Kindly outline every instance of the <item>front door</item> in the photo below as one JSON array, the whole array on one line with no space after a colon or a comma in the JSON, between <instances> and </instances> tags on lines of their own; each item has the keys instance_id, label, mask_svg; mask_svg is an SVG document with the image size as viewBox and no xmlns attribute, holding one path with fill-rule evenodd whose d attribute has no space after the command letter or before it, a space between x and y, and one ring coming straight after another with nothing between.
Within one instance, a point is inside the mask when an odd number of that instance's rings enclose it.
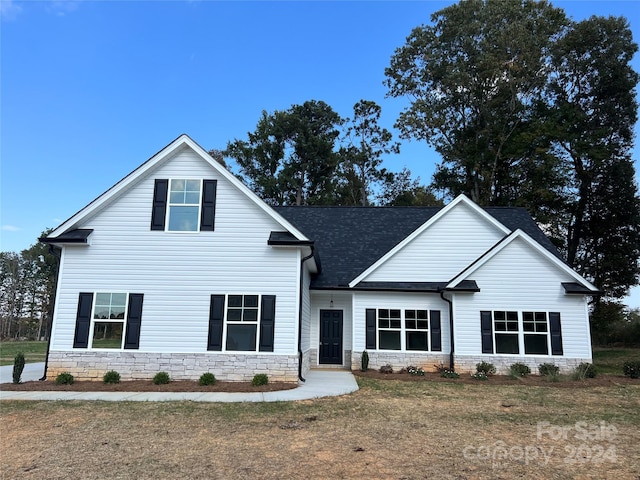
<instances>
[{"instance_id":1,"label":"front door","mask_svg":"<svg viewBox=\"0 0 640 480\"><path fill-rule=\"evenodd\" d=\"M343 310L320 310L320 335L319 358L319 364L335 364L342 365L343 319Z\"/></svg>"}]
</instances>

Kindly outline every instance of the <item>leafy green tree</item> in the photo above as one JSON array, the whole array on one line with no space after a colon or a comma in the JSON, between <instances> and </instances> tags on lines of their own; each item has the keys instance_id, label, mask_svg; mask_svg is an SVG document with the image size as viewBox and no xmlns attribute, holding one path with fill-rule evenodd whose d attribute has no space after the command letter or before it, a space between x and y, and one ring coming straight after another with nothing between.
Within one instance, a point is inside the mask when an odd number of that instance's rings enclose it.
<instances>
[{"instance_id":1,"label":"leafy green tree","mask_svg":"<svg viewBox=\"0 0 640 480\"><path fill-rule=\"evenodd\" d=\"M435 197L435 195L426 187L420 184L419 179L413 179L410 170L405 167L399 172L395 173L391 172L387 172L385 176L385 181L382 189L378 196L378 203L383 206L442 206L443 202Z\"/></svg>"},{"instance_id":2,"label":"leafy green tree","mask_svg":"<svg viewBox=\"0 0 640 480\"><path fill-rule=\"evenodd\" d=\"M235 140L227 145L226 155L235 159L240 168L241 176L258 195L272 205L332 204L335 199L337 184L335 173L338 163L338 156L335 151L335 144L340 132L338 128L342 123L342 118L324 102L312 100L300 105L294 105L285 111L276 111L271 114L263 111L255 131L248 133L248 140Z\"/></svg>"},{"instance_id":3,"label":"leafy green tree","mask_svg":"<svg viewBox=\"0 0 640 480\"><path fill-rule=\"evenodd\" d=\"M569 263L584 275L591 279L611 297L619 298L625 296L629 287L638 283L640 250L640 200L635 179L635 170L630 156L633 145L633 126L637 120L637 102L635 96L638 74L630 67L630 61L639 48L633 41L628 22L622 18L592 17L574 25L554 46L552 60L554 74L549 85L546 114L554 128L551 136L553 153L567 165L565 224L566 238L564 246Z\"/></svg>"},{"instance_id":4,"label":"leafy green tree","mask_svg":"<svg viewBox=\"0 0 640 480\"><path fill-rule=\"evenodd\" d=\"M531 108L545 86L548 78L547 60L553 38L561 32L567 23L564 12L544 2L506 2L499 0L468 0L448 7L433 14L431 18L433 24L416 27L409 36L405 45L396 50L385 73L389 97L409 97L410 105L401 114L396 123L403 138L413 138L426 141L442 155L443 161L434 182L436 188L446 188L453 196L464 193L481 205L509 203L512 187L511 168L527 155L529 147L526 133L531 115Z\"/></svg>"},{"instance_id":5,"label":"leafy green tree","mask_svg":"<svg viewBox=\"0 0 640 480\"><path fill-rule=\"evenodd\" d=\"M637 50L626 19L593 17L578 23L570 21L562 11L545 2L527 0L519 2L465 0L433 14L433 25L414 28L405 45L396 50L385 73L390 97L408 96L410 103L396 123L403 137L425 140L443 156L431 184L453 196L464 193L481 205L517 205L527 207L565 254L569 263L613 298L621 298L640 277L640 204L631 154L637 111L635 88L639 80L629 63Z\"/></svg>"},{"instance_id":6,"label":"leafy green tree","mask_svg":"<svg viewBox=\"0 0 640 480\"><path fill-rule=\"evenodd\" d=\"M344 140L345 145L340 149L341 163L341 169L343 180L343 203L350 205L359 205L366 206L370 204L374 189L383 183L387 175L387 170L381 167L383 154L398 154L400 150L399 143L393 141L393 133L379 125L382 108L373 101L361 100L353 106L354 114L352 119L346 119L345 122L347 126Z\"/></svg>"}]
</instances>

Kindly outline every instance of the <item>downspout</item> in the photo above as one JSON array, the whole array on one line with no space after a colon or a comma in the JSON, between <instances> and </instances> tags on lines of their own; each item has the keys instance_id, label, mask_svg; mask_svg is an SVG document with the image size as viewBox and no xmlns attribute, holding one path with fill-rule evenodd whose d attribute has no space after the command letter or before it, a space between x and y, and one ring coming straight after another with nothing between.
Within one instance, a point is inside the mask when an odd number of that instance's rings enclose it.
<instances>
[{"instance_id":1,"label":"downspout","mask_svg":"<svg viewBox=\"0 0 640 480\"><path fill-rule=\"evenodd\" d=\"M61 257L57 252L54 246L50 244L49 247L49 253L54 256L57 260L55 272L54 295L52 305L50 311L50 319L47 330L48 330L48 336L46 353L45 360L44 372L43 376L38 381L44 381L47 377L47 371L50 348L52 333L52 327L54 318L55 306L57 295L58 278L59 272L59 268Z\"/></svg>"},{"instance_id":2,"label":"downspout","mask_svg":"<svg viewBox=\"0 0 640 480\"><path fill-rule=\"evenodd\" d=\"M308 260L312 258L314 254L314 246L310 244L310 254L307 256L302 258L300 266L299 296L299 302L298 309L299 313L298 324L298 351L299 357L298 364L298 376L300 381L305 382L305 377L304 379L302 375L303 353L301 348L302 334L302 311L304 280L304 263Z\"/></svg>"},{"instance_id":3,"label":"downspout","mask_svg":"<svg viewBox=\"0 0 640 480\"><path fill-rule=\"evenodd\" d=\"M453 308L452 301L444 296L445 290L440 290L440 295L442 299L449 304L449 312L450 334L450 348L449 369L454 372L454 335L453 312Z\"/></svg>"}]
</instances>

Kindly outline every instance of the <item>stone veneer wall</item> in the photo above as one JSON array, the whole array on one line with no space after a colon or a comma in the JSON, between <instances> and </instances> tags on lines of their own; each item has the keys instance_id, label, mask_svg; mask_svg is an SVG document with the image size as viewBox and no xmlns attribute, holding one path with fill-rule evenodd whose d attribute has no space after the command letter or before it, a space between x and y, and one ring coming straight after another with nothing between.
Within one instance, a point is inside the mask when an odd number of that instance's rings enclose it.
<instances>
[{"instance_id":1,"label":"stone veneer wall","mask_svg":"<svg viewBox=\"0 0 640 480\"><path fill-rule=\"evenodd\" d=\"M410 365L423 368L426 371L437 371L437 366L443 365L448 367L449 355L440 353L430 352L385 352L367 351L369 356L369 368L377 370L382 366L389 364L393 367L395 372ZM353 352L351 356L351 370L361 370L361 362L362 352Z\"/></svg>"},{"instance_id":2,"label":"stone veneer wall","mask_svg":"<svg viewBox=\"0 0 640 480\"><path fill-rule=\"evenodd\" d=\"M345 350L343 354L343 365L321 364L318 363L318 349L312 349L304 355L308 355L308 357L310 362L311 368L322 368L351 369L351 357L352 353L351 350Z\"/></svg>"},{"instance_id":3,"label":"stone veneer wall","mask_svg":"<svg viewBox=\"0 0 640 480\"><path fill-rule=\"evenodd\" d=\"M219 354L169 353L144 353L131 351L127 352L50 352L47 374L48 379L54 379L59 373L69 372L78 380L102 381L103 374L110 370L116 370L121 376L122 380L151 379L157 372L166 371L173 380L197 380L203 373L212 372L221 381L250 381L256 373L266 373L271 381L298 382L298 355Z\"/></svg>"},{"instance_id":4,"label":"stone veneer wall","mask_svg":"<svg viewBox=\"0 0 640 480\"><path fill-rule=\"evenodd\" d=\"M544 356L542 357L531 356L523 357L507 357L486 355L468 356L455 355L455 370L460 373L474 373L476 370L476 364L483 361L491 363L495 366L498 374L508 374L510 366L517 362L523 363L529 366L532 374L538 374L538 366L543 363L552 363L560 368L560 373L571 373L576 366L583 362L592 363L592 358L567 358L559 356L553 357Z\"/></svg>"}]
</instances>

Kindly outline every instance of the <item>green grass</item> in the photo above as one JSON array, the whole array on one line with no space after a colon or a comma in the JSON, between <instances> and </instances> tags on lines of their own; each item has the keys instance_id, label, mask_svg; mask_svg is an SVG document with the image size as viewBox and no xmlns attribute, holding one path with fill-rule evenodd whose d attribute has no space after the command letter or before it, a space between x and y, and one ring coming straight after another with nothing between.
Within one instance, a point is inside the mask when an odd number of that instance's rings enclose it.
<instances>
[{"instance_id":1,"label":"green grass","mask_svg":"<svg viewBox=\"0 0 640 480\"><path fill-rule=\"evenodd\" d=\"M47 342L43 341L5 341L0 343L0 366L13 365L15 356L18 352L22 352L24 354L26 363L45 362Z\"/></svg>"},{"instance_id":2,"label":"green grass","mask_svg":"<svg viewBox=\"0 0 640 480\"><path fill-rule=\"evenodd\" d=\"M593 362L599 374L619 375L623 375L622 368L625 361L640 361L640 349L635 348L593 348Z\"/></svg>"}]
</instances>

